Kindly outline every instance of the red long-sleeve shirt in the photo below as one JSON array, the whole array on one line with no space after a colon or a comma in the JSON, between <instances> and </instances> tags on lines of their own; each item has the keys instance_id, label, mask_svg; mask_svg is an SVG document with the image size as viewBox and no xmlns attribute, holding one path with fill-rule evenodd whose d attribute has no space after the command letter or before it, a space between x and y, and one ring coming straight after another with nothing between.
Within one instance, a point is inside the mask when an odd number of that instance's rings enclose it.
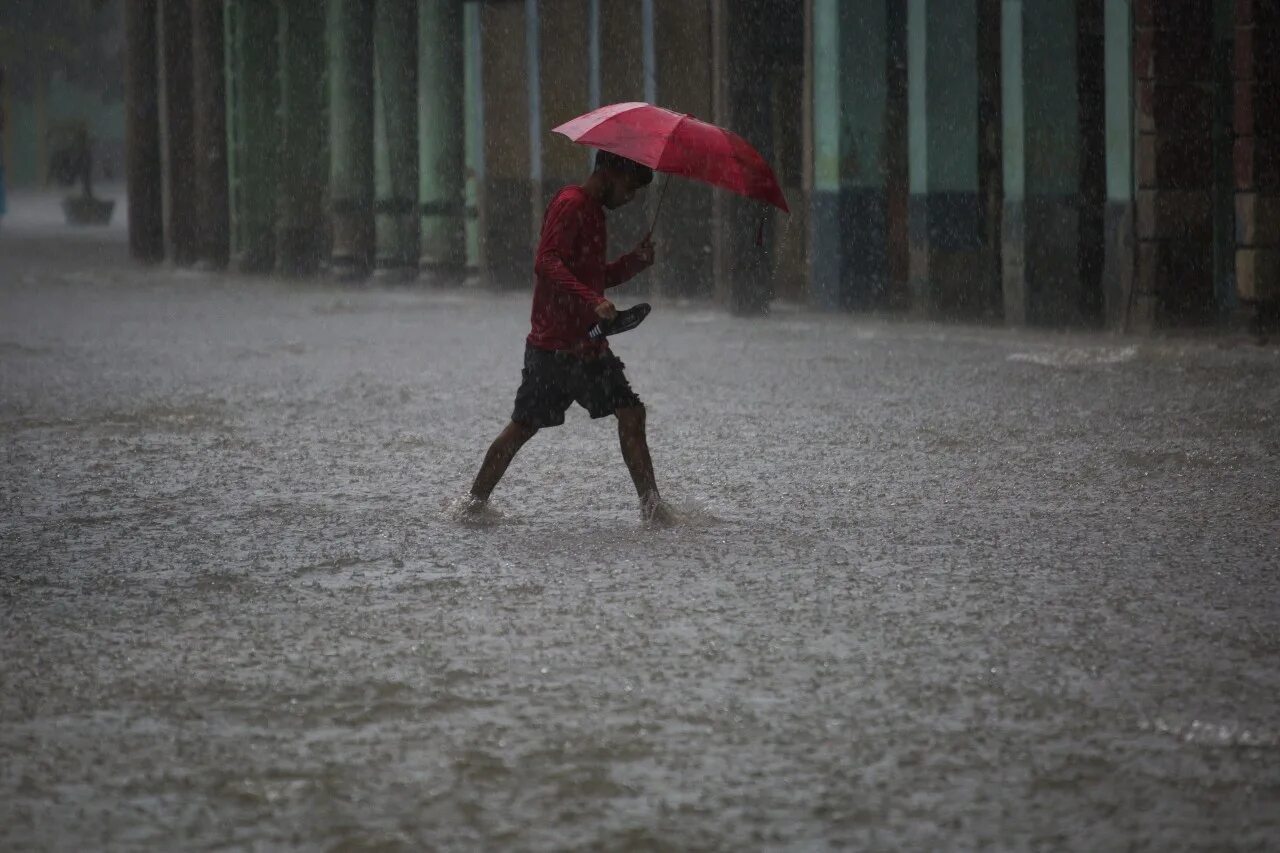
<instances>
[{"instance_id":1,"label":"red long-sleeve shirt","mask_svg":"<svg viewBox=\"0 0 1280 853\"><path fill-rule=\"evenodd\" d=\"M531 331L527 339L529 345L545 350L570 351L585 355L599 354L609 348L606 339L592 342L587 339L588 330L599 318L594 309L604 300L604 289L626 282L643 268L631 254L626 254L611 263L606 263L607 230L604 207L578 186L568 186L556 194L546 211L535 261L536 278L531 313Z\"/></svg>"}]
</instances>

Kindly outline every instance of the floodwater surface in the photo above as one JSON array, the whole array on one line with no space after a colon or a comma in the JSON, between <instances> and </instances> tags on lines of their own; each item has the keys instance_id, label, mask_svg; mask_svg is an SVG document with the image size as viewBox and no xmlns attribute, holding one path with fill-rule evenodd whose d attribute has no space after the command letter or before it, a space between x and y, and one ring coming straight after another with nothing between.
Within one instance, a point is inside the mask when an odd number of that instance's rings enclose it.
<instances>
[{"instance_id":1,"label":"floodwater surface","mask_svg":"<svg viewBox=\"0 0 1280 853\"><path fill-rule=\"evenodd\" d=\"M833 317L782 309L767 319L737 319L709 307L657 301L651 317L614 342L647 409L658 480L680 519L674 529L644 529L611 422L573 409L565 426L535 436L498 489L485 524L461 525L448 515L510 411L527 325L528 295L279 281L127 266L117 246L0 235L0 838L0 849L640 850L649 849L1275 848L1280 838L1280 356L1275 348L1217 342L1038 333Z\"/></svg>"}]
</instances>

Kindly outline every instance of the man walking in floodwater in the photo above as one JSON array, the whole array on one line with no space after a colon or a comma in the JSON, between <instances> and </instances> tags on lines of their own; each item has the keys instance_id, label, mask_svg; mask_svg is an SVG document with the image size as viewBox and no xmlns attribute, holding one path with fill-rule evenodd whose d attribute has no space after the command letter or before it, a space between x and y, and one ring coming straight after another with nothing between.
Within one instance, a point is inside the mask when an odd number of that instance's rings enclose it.
<instances>
[{"instance_id":1,"label":"man walking in floodwater","mask_svg":"<svg viewBox=\"0 0 1280 853\"><path fill-rule=\"evenodd\" d=\"M670 524L672 515L659 496L645 432L645 408L626 380L623 362L610 352L606 337L590 340L587 333L596 322L615 319L618 310L604 295L604 289L624 283L654 263L654 247L648 236L632 251L606 264L607 235L605 213L629 203L638 191L652 182L653 172L648 167L609 152L598 151L593 172L583 185L565 187L554 197L546 211L535 259L536 280L522 374L510 422L491 444L463 506L464 514L480 513L518 450L541 428L562 425L566 409L576 400L594 419L615 415L622 454L640 499L642 520L651 524Z\"/></svg>"}]
</instances>

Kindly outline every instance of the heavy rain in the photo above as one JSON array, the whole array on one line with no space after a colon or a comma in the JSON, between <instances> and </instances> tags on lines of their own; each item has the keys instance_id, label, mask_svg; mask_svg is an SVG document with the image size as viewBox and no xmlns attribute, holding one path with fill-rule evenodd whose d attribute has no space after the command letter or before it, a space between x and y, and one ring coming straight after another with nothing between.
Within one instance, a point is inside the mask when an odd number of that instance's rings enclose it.
<instances>
[{"instance_id":1,"label":"heavy rain","mask_svg":"<svg viewBox=\"0 0 1280 853\"><path fill-rule=\"evenodd\" d=\"M1216 3L1181 13L1138 0L707 0L77 1L6 3L0 34L0 850L562 850L1275 849L1280 833L1280 350L1276 345L1280 178L1264 155L1271 123L1249 98L1276 83L1280 22L1266 4ZM587 326L609 323L610 307L653 306L638 326L591 341ZM532 436L486 486L485 467L511 428ZM537 361L548 350L591 382ZM633 146L663 133L652 164ZM1203 132L1205 160L1177 148Z\"/></svg>"}]
</instances>

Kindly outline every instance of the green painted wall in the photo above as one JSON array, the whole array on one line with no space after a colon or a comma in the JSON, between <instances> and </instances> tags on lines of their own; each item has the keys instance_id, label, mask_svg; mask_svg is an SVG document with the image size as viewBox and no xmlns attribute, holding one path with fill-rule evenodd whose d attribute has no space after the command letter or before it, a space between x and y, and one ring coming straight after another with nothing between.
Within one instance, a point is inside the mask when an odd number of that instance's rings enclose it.
<instances>
[{"instance_id":1,"label":"green painted wall","mask_svg":"<svg viewBox=\"0 0 1280 853\"><path fill-rule=\"evenodd\" d=\"M1040 195L1073 195L1078 192L1080 163L1079 102L1077 86L1077 32L1075 3L1062 0L1024 0L1024 29L1023 60L1027 140L1026 163L1028 193Z\"/></svg>"},{"instance_id":2,"label":"green painted wall","mask_svg":"<svg viewBox=\"0 0 1280 853\"><path fill-rule=\"evenodd\" d=\"M124 107L122 102L104 99L101 94L69 83L58 77L49 81L42 105L37 99L21 100L12 96L6 118L6 133L8 140L6 167L6 181L11 186L19 187L44 185L48 159L44 142L45 134L50 123L63 120L83 119L87 121L99 153L96 175L102 177L102 167L109 165L114 170L113 180L123 181Z\"/></svg>"},{"instance_id":3,"label":"green painted wall","mask_svg":"<svg viewBox=\"0 0 1280 853\"><path fill-rule=\"evenodd\" d=\"M910 189L915 195L930 192L976 192L978 188L978 108L977 21L976 0L908 0L908 85Z\"/></svg>"},{"instance_id":4,"label":"green painted wall","mask_svg":"<svg viewBox=\"0 0 1280 853\"><path fill-rule=\"evenodd\" d=\"M6 153L6 182L12 186L30 186L44 183L43 149L40 141L44 135L41 127L44 123L34 103L13 99L6 121L7 146Z\"/></svg>"},{"instance_id":5,"label":"green painted wall","mask_svg":"<svg viewBox=\"0 0 1280 853\"><path fill-rule=\"evenodd\" d=\"M840 174L844 186L879 188L884 184L881 151L883 145L885 112L887 99L886 60L887 13L885 0L844 0L840 4L839 34L840 42Z\"/></svg>"},{"instance_id":6,"label":"green painted wall","mask_svg":"<svg viewBox=\"0 0 1280 853\"><path fill-rule=\"evenodd\" d=\"M1031 195L1075 195L1079 189L1080 154L1079 103L1077 76L1077 33L1075 4L1054 0L1004 0L1002 7L1002 61L1003 171L1005 199L1016 201Z\"/></svg>"}]
</instances>

